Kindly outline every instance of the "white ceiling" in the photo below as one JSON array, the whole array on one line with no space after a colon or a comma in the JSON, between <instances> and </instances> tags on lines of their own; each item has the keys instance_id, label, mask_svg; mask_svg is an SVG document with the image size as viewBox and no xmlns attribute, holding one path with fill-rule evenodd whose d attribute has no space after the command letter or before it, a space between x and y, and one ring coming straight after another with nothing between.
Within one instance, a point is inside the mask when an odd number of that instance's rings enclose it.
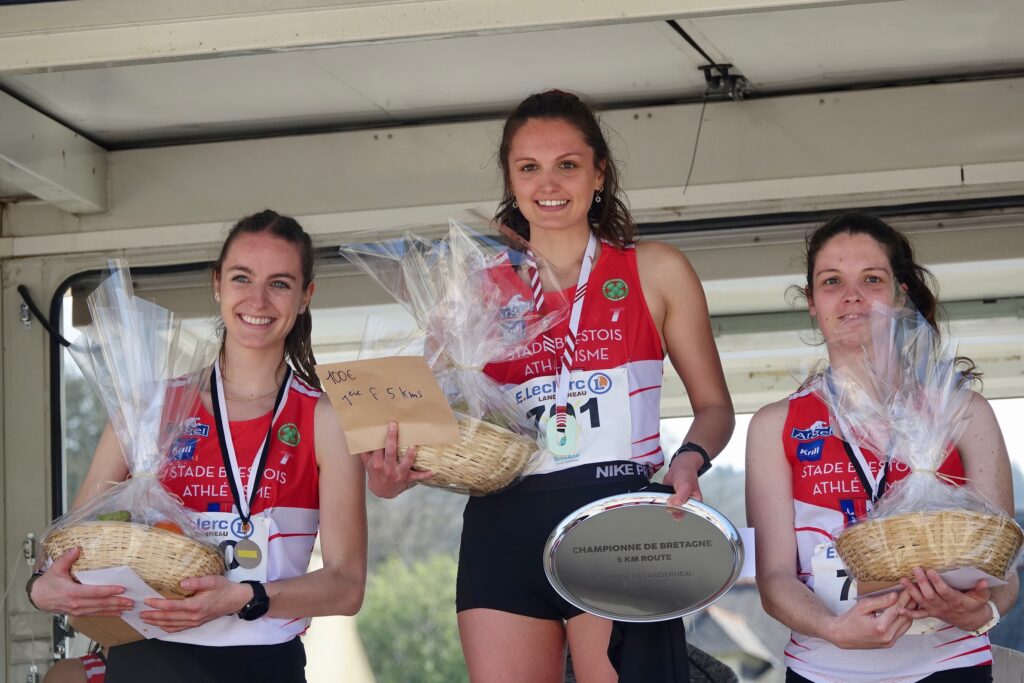
<instances>
[{"instance_id":1,"label":"white ceiling","mask_svg":"<svg viewBox=\"0 0 1024 683\"><path fill-rule=\"evenodd\" d=\"M17 96L104 144L128 145L158 141L268 134L335 127L400 124L404 122L496 114L510 109L522 92L559 86L586 93L601 102L619 104L702 94L705 81L696 66L702 61L668 25L660 22L398 43L350 46L279 53L34 74L0 79L0 84Z\"/></svg>"},{"instance_id":2,"label":"white ceiling","mask_svg":"<svg viewBox=\"0 0 1024 683\"><path fill-rule=\"evenodd\" d=\"M134 146L493 116L506 110L525 94L556 86L585 93L602 105L651 104L702 98L706 87L699 66L708 62L665 21L377 43L178 61L170 54L139 64L0 76L0 88L106 147L129 148ZM681 19L678 24L716 61L730 63L751 82L754 97L787 91L877 85L917 80L958 78L1024 69L1024 41L1019 40L1019 27L1024 25L1024 3L1019 0L904 0Z\"/></svg>"},{"instance_id":3,"label":"white ceiling","mask_svg":"<svg viewBox=\"0 0 1024 683\"><path fill-rule=\"evenodd\" d=\"M1024 45L1019 30L1024 23L1024 1L1011 0L904 0L897 2L786 10L778 12L701 18L682 23L694 39L716 58L736 64L758 92L767 93L793 89L824 89L852 84L867 85L909 80L927 80L1024 68Z\"/></svg>"},{"instance_id":4,"label":"white ceiling","mask_svg":"<svg viewBox=\"0 0 1024 683\"><path fill-rule=\"evenodd\" d=\"M395 209L421 220L425 208L474 205L491 198L489 161L496 131L474 122L442 127L416 124L498 118L526 94L554 87L585 93L606 108L634 106L604 116L630 145L629 180L656 198L634 195L630 202L673 218L690 217L704 187L718 187L741 203L766 194L759 211L815 210L819 195L838 203L854 192L873 192L893 202L891 185L916 189L935 183L935 199L956 199L965 179L984 172L1017 181L1024 173L1015 99L999 90L1019 88L1016 81L959 84L948 93L919 87L844 94L841 104L819 110L819 97L774 98L786 93L831 91L1024 74L1024 0L808 0L801 9L776 9L801 0L617 0L624 19L598 17L614 0L275 0L293 11L275 15L272 0L170 0L135 4L92 0L47 3L61 24L40 9L21 34L39 36L36 67L22 67L10 11L0 7L0 89L112 150L100 194L110 205L71 219L35 209L13 203L7 228L21 244L53 238L66 251L77 240L92 250L125 244L125 234L165 244L173 224L177 241L239 213L236 205L297 203L295 212L318 215L329 231L370 219L369 211ZM766 262L774 268L799 252L799 240L775 244L770 229L689 235L684 246L699 269L716 316L780 310L777 299L792 280L792 267L769 278L753 277ZM936 264L947 296L972 300L1020 296L1021 218L1016 215L1004 229L983 230L984 216L963 216L972 233L951 236L951 220L936 217L918 239L927 263ZM751 408L779 395L803 346L792 330L732 334L723 328L719 342L738 404ZM402 12L442 6L459 8L458 16L440 17L437 32L409 37L382 20L359 35L378 29L385 38L326 41L318 46L262 34L303 15L315 23L322 8L357 18L372 4L396 21ZM994 321L978 316L957 329L988 370L986 389L996 395L1020 395L1020 314L1006 314ZM751 82L750 103L655 108L705 98L702 51L719 63L730 63ZM388 146L358 131L333 135L126 151L136 147L388 126ZM204 12L205 3L225 15L261 5L261 16L224 20L237 33L217 33L202 17L161 22L159 9ZM990 135L950 141L942 126L915 125L933 110L955 132L984 126L989 108L1000 115ZM511 15L572 6L581 15L533 24ZM106 35L139 40L142 35L168 39L154 48L100 44ZM475 6L495 9L494 30L466 29ZM997 262L976 255L989 234L1000 239ZM360 326L348 326L331 343L351 346ZM185 47L212 33L219 39L218 50ZM873 171L910 174L907 181L861 178ZM435 153L446 146L463 146L454 162ZM793 178L805 195L771 188ZM418 175L424 152L432 154L428 178ZM673 16L699 50L664 20ZM351 289L320 300L353 300ZM906 150L887 166L886 149ZM452 195L437 185L475 189ZM267 160L281 165L271 173L258 168ZM922 155L919 149L942 149L943 155ZM10 193L0 172L0 198ZM667 412L686 413L679 399ZM993 107L982 92L1001 98Z\"/></svg>"}]
</instances>

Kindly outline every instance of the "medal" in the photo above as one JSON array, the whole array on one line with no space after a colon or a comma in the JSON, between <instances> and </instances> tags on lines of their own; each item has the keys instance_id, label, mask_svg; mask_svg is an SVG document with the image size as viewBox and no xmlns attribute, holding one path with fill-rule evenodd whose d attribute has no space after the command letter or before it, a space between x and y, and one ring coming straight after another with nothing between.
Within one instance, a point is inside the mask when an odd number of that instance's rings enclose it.
<instances>
[{"instance_id":1,"label":"medal","mask_svg":"<svg viewBox=\"0 0 1024 683\"><path fill-rule=\"evenodd\" d=\"M258 566L262 561L262 552L258 544L249 539L245 539L238 542L234 547L234 552L235 560L241 568L252 569Z\"/></svg>"},{"instance_id":2,"label":"medal","mask_svg":"<svg viewBox=\"0 0 1024 683\"><path fill-rule=\"evenodd\" d=\"M582 262L569 319L568 332L564 337L562 354L555 353L556 373L555 407L554 416L548 423L546 430L547 450L558 457L578 454L579 431L575 417L567 412L568 396L570 379L575 359L575 348L581 315L597 247L597 238L591 232ZM527 252L530 265L530 274L536 311L540 312L543 304L543 293L538 272L531 252ZM554 350L556 346L553 340L545 333L542 339L544 348Z\"/></svg>"},{"instance_id":3,"label":"medal","mask_svg":"<svg viewBox=\"0 0 1024 683\"><path fill-rule=\"evenodd\" d=\"M564 425L560 430L557 420L552 419L547 422L546 435L548 449L553 455L560 456L575 455L579 449L579 426L574 416L567 415Z\"/></svg>"},{"instance_id":4,"label":"medal","mask_svg":"<svg viewBox=\"0 0 1024 683\"><path fill-rule=\"evenodd\" d=\"M240 539L233 548L234 561L238 566L248 569L258 567L263 559L263 552L258 544L251 539L254 529L251 519L251 507L258 494L271 444L274 426L283 409L287 399L287 390L292 374L291 368L286 366L285 377L278 391L268 432L249 471L248 482L243 481L232 438L223 388L218 379L220 373L220 359L216 358L210 379L213 409L219 445L233 500L239 516L232 525L232 530Z\"/></svg>"}]
</instances>

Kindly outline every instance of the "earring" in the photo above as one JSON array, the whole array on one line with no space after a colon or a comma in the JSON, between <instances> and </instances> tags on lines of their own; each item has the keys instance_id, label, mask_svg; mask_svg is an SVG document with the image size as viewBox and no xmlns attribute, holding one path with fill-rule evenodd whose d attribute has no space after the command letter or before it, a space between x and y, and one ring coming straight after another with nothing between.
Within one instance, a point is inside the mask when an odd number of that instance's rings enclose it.
<instances>
[{"instance_id":1,"label":"earring","mask_svg":"<svg viewBox=\"0 0 1024 683\"><path fill-rule=\"evenodd\" d=\"M306 306L301 306L298 311L299 315L301 315L305 313L306 311Z\"/></svg>"},{"instance_id":2,"label":"earring","mask_svg":"<svg viewBox=\"0 0 1024 683\"><path fill-rule=\"evenodd\" d=\"M215 291L214 296L214 298L215 302L220 303L221 300L220 296L219 291Z\"/></svg>"},{"instance_id":3,"label":"earring","mask_svg":"<svg viewBox=\"0 0 1024 683\"><path fill-rule=\"evenodd\" d=\"M595 190L594 200L593 201L598 204L602 202L601 191L599 190Z\"/></svg>"},{"instance_id":4,"label":"earring","mask_svg":"<svg viewBox=\"0 0 1024 683\"><path fill-rule=\"evenodd\" d=\"M516 200L514 198L511 205L513 207L511 208L518 209L518 204Z\"/></svg>"}]
</instances>

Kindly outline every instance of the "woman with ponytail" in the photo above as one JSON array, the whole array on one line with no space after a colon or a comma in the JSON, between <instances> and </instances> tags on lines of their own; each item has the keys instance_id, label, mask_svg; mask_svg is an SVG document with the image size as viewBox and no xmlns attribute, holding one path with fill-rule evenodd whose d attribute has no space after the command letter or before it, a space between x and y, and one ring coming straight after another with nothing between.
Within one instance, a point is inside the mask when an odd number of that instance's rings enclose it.
<instances>
[{"instance_id":1,"label":"woman with ponytail","mask_svg":"<svg viewBox=\"0 0 1024 683\"><path fill-rule=\"evenodd\" d=\"M756 530L757 585L766 612L793 631L785 649L787 683L846 681L864 683L980 683L992 680L992 654L987 633L1014 604L1019 588L1015 574L1006 585L993 586L981 579L968 591L955 590L933 568L915 567L912 580L902 579L902 591L860 596L834 550L835 531L865 516L890 489L889 485L908 476L909 468L894 461L892 466L844 433L844 415L835 415L820 397L827 375L818 372L790 396L762 408L752 418L747 435L746 478L747 520ZM909 239L877 217L857 212L838 215L811 233L806 240L806 295L809 312L825 339L830 370L856 372L871 334L870 316L873 305L896 306L907 298L936 331L937 300L930 273L916 261ZM952 482L971 482L977 492L1012 515L1014 498L1008 453L992 408L977 392L970 397L965 428L938 471ZM978 375L971 360L959 357L957 365L966 382Z\"/></svg>"},{"instance_id":2,"label":"woman with ponytail","mask_svg":"<svg viewBox=\"0 0 1024 683\"><path fill-rule=\"evenodd\" d=\"M542 559L548 534L570 513L599 499L646 487L652 474L665 467L664 483L673 488L672 505L701 496L698 478L730 439L735 417L719 359L701 283L685 255L669 244L638 240L604 131L591 105L572 93L553 90L527 96L506 119L498 155L504 183L495 221L513 229L564 276L573 302L571 318L549 332L554 339L579 340L574 352L557 356L546 345L526 356L488 365L483 371L513 394L526 396L519 407L543 426L559 409L582 416L589 405L603 417L566 421L566 433L574 436L539 453L529 475L505 492L468 500L464 515L456 595L459 629L470 678L475 683L517 682L556 683L563 680L566 647L571 651L575 679L583 683L663 681L671 642L685 651L683 630L627 637L608 620L582 612L557 594L545 577ZM669 459L660 447L660 401L666 356L685 387L695 417L683 443ZM604 390L568 403L567 385L593 387L603 382ZM561 385L565 395L540 387Z\"/></svg>"},{"instance_id":3,"label":"woman with ponytail","mask_svg":"<svg viewBox=\"0 0 1024 683\"><path fill-rule=\"evenodd\" d=\"M311 343L310 301L315 289L313 278L314 254L310 238L294 219L267 210L242 219L230 231L212 271L213 296L223 321L221 350L209 373L210 381L162 480L167 489L178 496L205 527L224 530L219 538L229 567L227 574L186 579L181 586L195 595L181 600L147 599L140 618L168 634L110 648L107 683L129 681L201 683L207 681L304 681L305 654L299 638L315 615L355 615L362 602L366 571L365 473L361 459L350 455L332 406L319 389ZM75 583L69 572L78 550L71 550L30 585L30 598L41 610L84 616L118 616L133 606L119 586L85 586ZM104 482L125 480L129 472L110 427L104 432L75 506L98 494ZM324 568L305 573L319 531Z\"/></svg>"}]
</instances>

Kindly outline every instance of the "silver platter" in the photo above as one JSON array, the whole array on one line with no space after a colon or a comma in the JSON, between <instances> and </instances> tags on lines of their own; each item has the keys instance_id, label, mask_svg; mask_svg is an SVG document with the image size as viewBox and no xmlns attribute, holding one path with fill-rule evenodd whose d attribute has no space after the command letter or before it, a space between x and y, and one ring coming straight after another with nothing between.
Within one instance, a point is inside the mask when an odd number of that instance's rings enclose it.
<instances>
[{"instance_id":1,"label":"silver platter","mask_svg":"<svg viewBox=\"0 0 1024 683\"><path fill-rule=\"evenodd\" d=\"M562 597L582 610L604 618L630 622L653 622L682 617L707 607L724 594L738 578L743 562L743 543L735 526L715 509L691 499L682 506L683 516L677 520L667 505L668 493L638 492L608 497L582 507L564 519L549 536L544 553L544 567L549 582Z\"/></svg>"}]
</instances>

